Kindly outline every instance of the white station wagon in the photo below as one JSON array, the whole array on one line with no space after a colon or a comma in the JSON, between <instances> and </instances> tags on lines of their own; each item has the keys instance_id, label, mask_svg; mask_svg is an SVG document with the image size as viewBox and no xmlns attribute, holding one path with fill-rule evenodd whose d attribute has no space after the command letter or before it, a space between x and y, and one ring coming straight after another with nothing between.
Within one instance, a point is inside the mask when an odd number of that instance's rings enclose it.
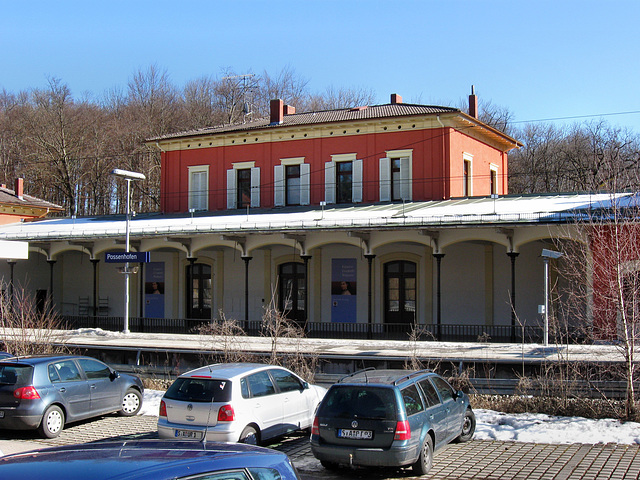
<instances>
[{"instance_id":1,"label":"white station wagon","mask_svg":"<svg viewBox=\"0 0 640 480\"><path fill-rule=\"evenodd\" d=\"M326 392L325 388L309 384L287 369L277 366L252 363L235 363L231 364L215 364L196 369L179 376L166 392L160 404L158 431L160 438L200 440L259 444L266 439L282 435L295 430L311 428L316 408Z\"/></svg>"}]
</instances>

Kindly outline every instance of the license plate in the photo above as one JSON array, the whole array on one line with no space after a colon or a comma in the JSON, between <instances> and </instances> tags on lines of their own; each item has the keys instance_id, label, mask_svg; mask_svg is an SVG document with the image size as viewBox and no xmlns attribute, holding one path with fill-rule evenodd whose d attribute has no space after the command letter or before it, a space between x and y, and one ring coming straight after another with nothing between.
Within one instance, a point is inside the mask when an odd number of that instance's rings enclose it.
<instances>
[{"instance_id":1,"label":"license plate","mask_svg":"<svg viewBox=\"0 0 640 480\"><path fill-rule=\"evenodd\" d=\"M176 430L175 433L175 437L177 438L194 439L198 439L198 440L202 438L202 433L198 431L180 430Z\"/></svg>"},{"instance_id":2,"label":"license plate","mask_svg":"<svg viewBox=\"0 0 640 480\"><path fill-rule=\"evenodd\" d=\"M338 429L338 437L342 438L353 439L362 439L366 440L368 439L372 439L372 431L368 430L364 430L342 429Z\"/></svg>"}]
</instances>

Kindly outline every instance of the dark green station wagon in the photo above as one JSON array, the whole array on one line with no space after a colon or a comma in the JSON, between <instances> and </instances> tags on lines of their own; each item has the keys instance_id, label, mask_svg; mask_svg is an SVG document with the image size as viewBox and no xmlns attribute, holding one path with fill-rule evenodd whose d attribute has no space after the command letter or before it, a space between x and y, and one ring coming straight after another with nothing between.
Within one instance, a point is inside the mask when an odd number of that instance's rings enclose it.
<instances>
[{"instance_id":1,"label":"dark green station wagon","mask_svg":"<svg viewBox=\"0 0 640 480\"><path fill-rule=\"evenodd\" d=\"M371 467L375 466L396 467L411 467L419 475L427 473L432 465L434 451L453 441L468 441L474 436L476 421L467 395L461 391L455 391L447 381L432 371L382 370L367 369L345 377L331 387L318 408L311 433L311 451L326 469L335 469L341 465Z\"/></svg>"}]
</instances>

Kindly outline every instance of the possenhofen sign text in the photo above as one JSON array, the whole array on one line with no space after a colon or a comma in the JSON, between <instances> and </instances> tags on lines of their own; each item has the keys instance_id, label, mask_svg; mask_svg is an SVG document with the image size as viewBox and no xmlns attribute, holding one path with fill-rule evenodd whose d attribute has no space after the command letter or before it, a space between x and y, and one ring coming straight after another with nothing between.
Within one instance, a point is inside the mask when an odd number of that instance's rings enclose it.
<instances>
[{"instance_id":1,"label":"possenhofen sign text","mask_svg":"<svg viewBox=\"0 0 640 480\"><path fill-rule=\"evenodd\" d=\"M105 262L110 263L124 263L128 262L135 263L146 263L150 261L150 252L105 252Z\"/></svg>"}]
</instances>

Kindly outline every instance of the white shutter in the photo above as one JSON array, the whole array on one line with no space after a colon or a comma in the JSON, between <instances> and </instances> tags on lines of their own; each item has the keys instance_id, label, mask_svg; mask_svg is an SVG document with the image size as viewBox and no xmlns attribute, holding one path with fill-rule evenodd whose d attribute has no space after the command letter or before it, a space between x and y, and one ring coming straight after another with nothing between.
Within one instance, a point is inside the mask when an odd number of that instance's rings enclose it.
<instances>
[{"instance_id":1,"label":"white shutter","mask_svg":"<svg viewBox=\"0 0 640 480\"><path fill-rule=\"evenodd\" d=\"M300 166L300 205L310 205L310 165L303 162Z\"/></svg>"},{"instance_id":2,"label":"white shutter","mask_svg":"<svg viewBox=\"0 0 640 480\"><path fill-rule=\"evenodd\" d=\"M251 200L250 207L255 208L260 207L260 167L251 167Z\"/></svg>"},{"instance_id":3,"label":"white shutter","mask_svg":"<svg viewBox=\"0 0 640 480\"><path fill-rule=\"evenodd\" d=\"M335 204L336 190L335 163L331 161L325 163L325 202L328 204Z\"/></svg>"},{"instance_id":4,"label":"white shutter","mask_svg":"<svg viewBox=\"0 0 640 480\"><path fill-rule=\"evenodd\" d=\"M410 162L409 157L404 157L400 159L400 168L401 190L401 196L403 200L408 201L412 200L412 184L411 166Z\"/></svg>"},{"instance_id":5,"label":"white shutter","mask_svg":"<svg viewBox=\"0 0 640 480\"><path fill-rule=\"evenodd\" d=\"M352 167L352 200L354 203L358 203L362 202L363 194L363 162L361 159L353 160Z\"/></svg>"},{"instance_id":6,"label":"white shutter","mask_svg":"<svg viewBox=\"0 0 640 480\"><path fill-rule=\"evenodd\" d=\"M196 180L195 182L197 195L197 199L195 208L198 210L208 210L208 176L206 171L196 172L195 175Z\"/></svg>"},{"instance_id":7,"label":"white shutter","mask_svg":"<svg viewBox=\"0 0 640 480\"><path fill-rule=\"evenodd\" d=\"M380 201L391 201L391 162L389 158L385 157L386 158L380 158L379 167L379 177Z\"/></svg>"},{"instance_id":8,"label":"white shutter","mask_svg":"<svg viewBox=\"0 0 640 480\"><path fill-rule=\"evenodd\" d=\"M285 200L285 190L284 165L275 165L274 168L274 206L284 206Z\"/></svg>"},{"instance_id":9,"label":"white shutter","mask_svg":"<svg viewBox=\"0 0 640 480\"><path fill-rule=\"evenodd\" d=\"M237 196L236 192L237 186L237 178L235 169L228 169L227 172L227 209L235 209L236 207Z\"/></svg>"}]
</instances>

